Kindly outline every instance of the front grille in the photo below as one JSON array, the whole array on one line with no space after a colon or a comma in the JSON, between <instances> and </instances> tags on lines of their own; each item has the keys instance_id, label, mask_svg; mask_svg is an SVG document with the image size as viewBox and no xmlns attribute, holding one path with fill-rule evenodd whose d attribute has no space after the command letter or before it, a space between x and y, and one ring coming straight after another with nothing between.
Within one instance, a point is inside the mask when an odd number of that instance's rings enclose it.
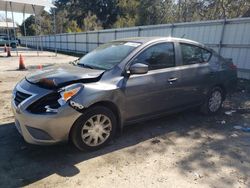
<instances>
[{"instance_id":1,"label":"front grille","mask_svg":"<svg viewBox=\"0 0 250 188\"><path fill-rule=\"evenodd\" d=\"M43 113L47 112L46 111L45 105L46 107L47 105L51 108L54 109L58 109L60 106L59 102L58 104L58 99L61 97L59 93L55 92L52 93L47 95L41 98L29 106L27 110L32 113L38 114Z\"/></svg>"},{"instance_id":2,"label":"front grille","mask_svg":"<svg viewBox=\"0 0 250 188\"><path fill-rule=\"evenodd\" d=\"M17 106L22 102L31 96L31 95L18 91L17 91L15 95L14 102L15 100L15 105Z\"/></svg>"}]
</instances>

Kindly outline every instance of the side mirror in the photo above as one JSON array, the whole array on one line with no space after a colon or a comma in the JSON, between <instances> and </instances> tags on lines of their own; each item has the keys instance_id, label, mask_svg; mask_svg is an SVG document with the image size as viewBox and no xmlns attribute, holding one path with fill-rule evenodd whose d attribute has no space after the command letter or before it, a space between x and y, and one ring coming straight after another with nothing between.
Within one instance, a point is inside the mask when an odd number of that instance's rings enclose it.
<instances>
[{"instance_id":1,"label":"side mirror","mask_svg":"<svg viewBox=\"0 0 250 188\"><path fill-rule=\"evenodd\" d=\"M140 63L136 63L132 65L131 65L129 69L130 74L146 74L148 71L148 65Z\"/></svg>"}]
</instances>

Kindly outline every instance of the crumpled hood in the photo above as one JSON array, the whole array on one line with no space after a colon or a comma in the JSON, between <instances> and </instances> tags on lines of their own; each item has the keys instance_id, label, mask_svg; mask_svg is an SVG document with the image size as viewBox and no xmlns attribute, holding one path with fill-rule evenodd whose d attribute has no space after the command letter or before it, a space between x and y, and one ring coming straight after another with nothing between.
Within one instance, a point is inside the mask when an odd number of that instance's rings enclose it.
<instances>
[{"instance_id":1,"label":"crumpled hood","mask_svg":"<svg viewBox=\"0 0 250 188\"><path fill-rule=\"evenodd\" d=\"M69 65L65 65L59 67L49 68L42 70L37 71L26 76L26 80L31 83L36 84L42 87L51 89L56 88L62 87L69 84L80 82L85 83L94 82L99 80L104 70L102 70L90 69L77 66Z\"/></svg>"}]
</instances>

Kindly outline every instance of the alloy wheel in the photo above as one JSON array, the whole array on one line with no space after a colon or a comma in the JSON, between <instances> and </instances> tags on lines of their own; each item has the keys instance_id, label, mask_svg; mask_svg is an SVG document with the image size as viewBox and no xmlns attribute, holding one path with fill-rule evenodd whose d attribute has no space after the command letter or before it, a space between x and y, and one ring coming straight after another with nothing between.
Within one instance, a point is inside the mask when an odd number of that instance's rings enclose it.
<instances>
[{"instance_id":1,"label":"alloy wheel","mask_svg":"<svg viewBox=\"0 0 250 188\"><path fill-rule=\"evenodd\" d=\"M82 128L81 135L82 140L86 145L91 146L97 146L105 142L109 137L111 133L112 129L112 123L110 119L110 118L105 115L101 114L99 114L91 117L87 120Z\"/></svg>"},{"instance_id":2,"label":"alloy wheel","mask_svg":"<svg viewBox=\"0 0 250 188\"><path fill-rule=\"evenodd\" d=\"M210 111L212 112L216 112L220 107L222 102L222 95L220 91L216 90L211 94L211 97L210 97L208 106Z\"/></svg>"}]
</instances>

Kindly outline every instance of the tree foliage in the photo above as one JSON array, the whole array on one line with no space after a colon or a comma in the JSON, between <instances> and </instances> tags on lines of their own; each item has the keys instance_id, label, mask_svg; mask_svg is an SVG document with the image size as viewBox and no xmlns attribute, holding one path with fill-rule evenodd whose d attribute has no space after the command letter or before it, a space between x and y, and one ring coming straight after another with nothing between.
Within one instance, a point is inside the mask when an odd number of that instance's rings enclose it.
<instances>
[{"instance_id":1,"label":"tree foliage","mask_svg":"<svg viewBox=\"0 0 250 188\"><path fill-rule=\"evenodd\" d=\"M49 34L53 32L53 23L52 25L53 20L51 19L51 15L45 11L43 11L41 15L36 17L32 15L28 17L25 21L26 35L34 35L45 34ZM25 34L24 27L24 22L23 22L20 27L21 34L23 35Z\"/></svg>"},{"instance_id":2,"label":"tree foliage","mask_svg":"<svg viewBox=\"0 0 250 188\"><path fill-rule=\"evenodd\" d=\"M83 23L84 27L86 31L93 30L98 30L102 28L101 23L100 19L99 21L97 17L97 16L93 14L90 11L87 16L84 18Z\"/></svg>"},{"instance_id":3,"label":"tree foliage","mask_svg":"<svg viewBox=\"0 0 250 188\"><path fill-rule=\"evenodd\" d=\"M250 0L152 0L84 0L56 0L55 4L57 8L55 9L56 15L56 33L73 32L104 29L109 28L117 28L144 25L149 25L169 23L196 21L235 18L237 17L248 16L250 11ZM52 13L43 12L41 16L38 17L37 22L39 26L35 25L35 20L33 15L26 19L27 35L44 34L54 33L53 22L53 17ZM20 28L23 34L23 23Z\"/></svg>"},{"instance_id":4,"label":"tree foliage","mask_svg":"<svg viewBox=\"0 0 250 188\"><path fill-rule=\"evenodd\" d=\"M118 0L117 5L119 12L118 16L115 23L114 22L114 27L120 27L118 28L125 27L133 26L137 25L138 21L138 9L140 4L140 0L132 0L134 1L126 0Z\"/></svg>"}]
</instances>

